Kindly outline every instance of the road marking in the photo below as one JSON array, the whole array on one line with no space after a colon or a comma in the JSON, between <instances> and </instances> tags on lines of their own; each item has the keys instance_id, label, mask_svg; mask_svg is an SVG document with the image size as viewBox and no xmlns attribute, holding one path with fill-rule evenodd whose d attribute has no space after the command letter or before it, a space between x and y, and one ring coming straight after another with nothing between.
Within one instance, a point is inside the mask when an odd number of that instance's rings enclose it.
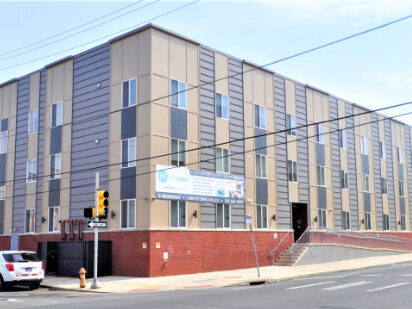
<instances>
[{"instance_id":1,"label":"road marking","mask_svg":"<svg viewBox=\"0 0 412 309\"><path fill-rule=\"evenodd\" d=\"M328 284L336 282L337 281L328 281L326 282L320 282L306 285L298 286L287 288L288 290L292 290L297 289L309 287L323 285Z\"/></svg>"},{"instance_id":2,"label":"road marking","mask_svg":"<svg viewBox=\"0 0 412 309\"><path fill-rule=\"evenodd\" d=\"M404 274L401 276L406 277L412 277L412 274Z\"/></svg>"},{"instance_id":3,"label":"road marking","mask_svg":"<svg viewBox=\"0 0 412 309\"><path fill-rule=\"evenodd\" d=\"M405 285L409 284L411 282L402 282L404 283L395 284L391 285L378 288L367 290L365 291L368 292L372 292L379 291L392 288Z\"/></svg>"},{"instance_id":4,"label":"road marking","mask_svg":"<svg viewBox=\"0 0 412 309\"><path fill-rule=\"evenodd\" d=\"M200 285L198 286L187 286L182 288L187 289L197 289L208 288L212 288L216 286L208 285Z\"/></svg>"},{"instance_id":5,"label":"road marking","mask_svg":"<svg viewBox=\"0 0 412 309\"><path fill-rule=\"evenodd\" d=\"M365 275L362 276L366 277L374 277L381 276L381 274L369 274Z\"/></svg>"},{"instance_id":6,"label":"road marking","mask_svg":"<svg viewBox=\"0 0 412 309\"><path fill-rule=\"evenodd\" d=\"M372 282L364 281L360 281L356 282L347 284L340 285L327 288L325 288L322 290L330 291L343 289L352 287L357 286L363 285L371 283Z\"/></svg>"},{"instance_id":7,"label":"road marking","mask_svg":"<svg viewBox=\"0 0 412 309\"><path fill-rule=\"evenodd\" d=\"M300 278L294 279L294 281L305 280L323 279L341 278L348 277L346 276L350 276L360 273L358 272L349 272L351 273L347 273L340 275L334 275L320 276L308 277L304 278Z\"/></svg>"}]
</instances>

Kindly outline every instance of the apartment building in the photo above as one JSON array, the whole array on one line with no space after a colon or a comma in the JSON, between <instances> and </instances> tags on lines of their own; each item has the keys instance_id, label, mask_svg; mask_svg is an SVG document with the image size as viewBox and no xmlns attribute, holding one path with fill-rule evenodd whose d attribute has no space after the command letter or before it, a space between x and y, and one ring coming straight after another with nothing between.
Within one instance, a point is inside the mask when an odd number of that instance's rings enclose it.
<instances>
[{"instance_id":1,"label":"apartment building","mask_svg":"<svg viewBox=\"0 0 412 309\"><path fill-rule=\"evenodd\" d=\"M260 265L272 265L271 250L281 242L284 249L308 228L390 233L394 235L410 237L411 203L409 197L412 187L411 127L311 86L303 84L252 63L221 52L156 25L149 24L93 48L50 64L39 70L0 85L1 142L0 171L0 250L13 246L22 249L47 250L47 244L68 244L90 240L94 237L83 216L83 209L95 204L95 174L99 171L99 188L110 191L108 227L101 230L100 240L111 241L113 275L154 276L253 267L254 261L249 225L253 228Z\"/></svg>"}]
</instances>

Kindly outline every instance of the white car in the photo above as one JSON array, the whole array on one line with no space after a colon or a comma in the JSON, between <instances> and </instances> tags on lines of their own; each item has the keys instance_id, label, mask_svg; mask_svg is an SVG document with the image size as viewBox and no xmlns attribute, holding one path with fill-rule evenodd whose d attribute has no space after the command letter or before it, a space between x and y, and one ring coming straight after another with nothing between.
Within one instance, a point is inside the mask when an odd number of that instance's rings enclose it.
<instances>
[{"instance_id":1,"label":"white car","mask_svg":"<svg viewBox=\"0 0 412 309\"><path fill-rule=\"evenodd\" d=\"M0 289L6 286L19 285L24 285L34 289L38 288L44 277L44 264L38 257L35 252L27 251L0 251Z\"/></svg>"}]
</instances>

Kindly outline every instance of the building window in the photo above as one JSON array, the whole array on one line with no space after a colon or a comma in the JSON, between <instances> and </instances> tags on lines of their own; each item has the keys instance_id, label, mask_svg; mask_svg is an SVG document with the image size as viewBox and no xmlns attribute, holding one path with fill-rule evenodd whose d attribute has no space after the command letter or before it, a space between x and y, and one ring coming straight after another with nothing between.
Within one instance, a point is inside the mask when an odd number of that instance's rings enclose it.
<instances>
[{"instance_id":1,"label":"building window","mask_svg":"<svg viewBox=\"0 0 412 309\"><path fill-rule=\"evenodd\" d=\"M386 194L388 193L388 189L387 180L386 178L381 178L381 192L382 194Z\"/></svg>"},{"instance_id":2,"label":"building window","mask_svg":"<svg viewBox=\"0 0 412 309\"><path fill-rule=\"evenodd\" d=\"M170 213L170 218L171 216L170 223L171 227L186 227L186 202L184 201L171 201L170 204L171 208Z\"/></svg>"},{"instance_id":3,"label":"building window","mask_svg":"<svg viewBox=\"0 0 412 309\"><path fill-rule=\"evenodd\" d=\"M365 230L371 230L371 213L367 212L365 212L364 220L365 222Z\"/></svg>"},{"instance_id":4,"label":"building window","mask_svg":"<svg viewBox=\"0 0 412 309\"><path fill-rule=\"evenodd\" d=\"M52 113L51 126L54 127L61 126L63 122L63 103L61 102L57 103L52 105Z\"/></svg>"},{"instance_id":5,"label":"building window","mask_svg":"<svg viewBox=\"0 0 412 309\"><path fill-rule=\"evenodd\" d=\"M256 105L254 110L255 112L255 127L262 128L264 129L266 126L266 119L265 108L264 106Z\"/></svg>"},{"instance_id":6,"label":"building window","mask_svg":"<svg viewBox=\"0 0 412 309\"><path fill-rule=\"evenodd\" d=\"M298 173L297 162L292 161L288 161L288 178L289 182L298 182Z\"/></svg>"},{"instance_id":7,"label":"building window","mask_svg":"<svg viewBox=\"0 0 412 309\"><path fill-rule=\"evenodd\" d=\"M182 82L171 79L171 106L179 108L186 109L187 104L186 103L186 84Z\"/></svg>"},{"instance_id":8,"label":"building window","mask_svg":"<svg viewBox=\"0 0 412 309\"><path fill-rule=\"evenodd\" d=\"M0 135L1 140L0 147L0 154L7 153L8 136L8 131L4 131L2 132L1 133L1 137Z\"/></svg>"},{"instance_id":9,"label":"building window","mask_svg":"<svg viewBox=\"0 0 412 309\"><path fill-rule=\"evenodd\" d=\"M33 209L27 209L25 212L25 233L34 233L35 231L35 210Z\"/></svg>"},{"instance_id":10,"label":"building window","mask_svg":"<svg viewBox=\"0 0 412 309\"><path fill-rule=\"evenodd\" d=\"M216 204L216 227L219 228L230 228L230 205L228 204Z\"/></svg>"},{"instance_id":11,"label":"building window","mask_svg":"<svg viewBox=\"0 0 412 309\"><path fill-rule=\"evenodd\" d=\"M401 215L401 230L406 230L406 217L405 215Z\"/></svg>"},{"instance_id":12,"label":"building window","mask_svg":"<svg viewBox=\"0 0 412 309\"><path fill-rule=\"evenodd\" d=\"M347 132L346 130L343 130L339 131L339 137L340 147L344 149L347 149Z\"/></svg>"},{"instance_id":13,"label":"building window","mask_svg":"<svg viewBox=\"0 0 412 309\"><path fill-rule=\"evenodd\" d=\"M257 205L257 228L260 229L265 229L268 227L267 224L267 206L263 205Z\"/></svg>"},{"instance_id":14,"label":"building window","mask_svg":"<svg viewBox=\"0 0 412 309\"><path fill-rule=\"evenodd\" d=\"M385 143L379 142L379 148L380 154L380 158L386 159L386 148Z\"/></svg>"},{"instance_id":15,"label":"building window","mask_svg":"<svg viewBox=\"0 0 412 309\"><path fill-rule=\"evenodd\" d=\"M39 112L37 109L32 111L29 114L28 129L28 133L38 132L38 116Z\"/></svg>"},{"instance_id":16,"label":"building window","mask_svg":"<svg viewBox=\"0 0 412 309\"><path fill-rule=\"evenodd\" d=\"M4 200L5 198L6 192L6 188L5 186L1 186L0 189L0 200Z\"/></svg>"},{"instance_id":17,"label":"building window","mask_svg":"<svg viewBox=\"0 0 412 309\"><path fill-rule=\"evenodd\" d=\"M51 155L50 160L50 177L51 179L60 178L61 176L61 155L60 153L58 154Z\"/></svg>"},{"instance_id":18,"label":"building window","mask_svg":"<svg viewBox=\"0 0 412 309\"><path fill-rule=\"evenodd\" d=\"M217 93L216 94L215 98L216 110L216 115L218 118L229 119L229 101L228 96Z\"/></svg>"},{"instance_id":19,"label":"building window","mask_svg":"<svg viewBox=\"0 0 412 309\"><path fill-rule=\"evenodd\" d=\"M399 184L399 195L400 197L404 197L404 183L403 181L399 181L398 186Z\"/></svg>"},{"instance_id":20,"label":"building window","mask_svg":"<svg viewBox=\"0 0 412 309\"><path fill-rule=\"evenodd\" d=\"M402 149L399 147L397 147L397 161L398 163L402 163L403 162Z\"/></svg>"},{"instance_id":21,"label":"building window","mask_svg":"<svg viewBox=\"0 0 412 309\"><path fill-rule=\"evenodd\" d=\"M266 168L267 168L266 163L266 156L262 155L256 154L256 177L259 178L265 178L267 177Z\"/></svg>"},{"instance_id":22,"label":"building window","mask_svg":"<svg viewBox=\"0 0 412 309\"><path fill-rule=\"evenodd\" d=\"M326 209L318 209L318 228L321 229L326 229L327 227L327 218Z\"/></svg>"},{"instance_id":23,"label":"building window","mask_svg":"<svg viewBox=\"0 0 412 309\"><path fill-rule=\"evenodd\" d=\"M137 80L135 79L129 79L131 80L124 81L122 84L122 108L125 108L133 106L137 104Z\"/></svg>"},{"instance_id":24,"label":"building window","mask_svg":"<svg viewBox=\"0 0 412 309\"><path fill-rule=\"evenodd\" d=\"M216 148L216 171L219 172L225 173L229 173L230 169L230 165L229 161L230 161L229 153L229 149L221 148Z\"/></svg>"},{"instance_id":25,"label":"building window","mask_svg":"<svg viewBox=\"0 0 412 309\"><path fill-rule=\"evenodd\" d=\"M390 227L389 222L389 215L387 214L383 214L383 230L389 230Z\"/></svg>"},{"instance_id":26,"label":"building window","mask_svg":"<svg viewBox=\"0 0 412 309\"><path fill-rule=\"evenodd\" d=\"M348 175L347 171L341 170L341 188L344 189L348 189Z\"/></svg>"},{"instance_id":27,"label":"building window","mask_svg":"<svg viewBox=\"0 0 412 309\"><path fill-rule=\"evenodd\" d=\"M121 203L121 228L135 228L136 224L135 225L136 213L136 202L133 198L129 200L122 200Z\"/></svg>"},{"instance_id":28,"label":"building window","mask_svg":"<svg viewBox=\"0 0 412 309\"><path fill-rule=\"evenodd\" d=\"M369 192L370 188L369 185L369 174L362 174L362 184L363 192Z\"/></svg>"},{"instance_id":29,"label":"building window","mask_svg":"<svg viewBox=\"0 0 412 309\"><path fill-rule=\"evenodd\" d=\"M122 157L122 167L131 167L136 165L136 137L128 139L122 140L122 147L121 151Z\"/></svg>"},{"instance_id":30,"label":"building window","mask_svg":"<svg viewBox=\"0 0 412 309\"><path fill-rule=\"evenodd\" d=\"M296 116L287 114L286 117L286 129L288 130L288 134L294 136L298 135L297 134L296 123Z\"/></svg>"},{"instance_id":31,"label":"building window","mask_svg":"<svg viewBox=\"0 0 412 309\"><path fill-rule=\"evenodd\" d=\"M320 186L325 186L325 167L323 166L317 166L317 185Z\"/></svg>"},{"instance_id":32,"label":"building window","mask_svg":"<svg viewBox=\"0 0 412 309\"><path fill-rule=\"evenodd\" d=\"M171 158L171 165L176 166L185 166L186 164L186 141L174 139L172 139L171 142L171 153L172 151Z\"/></svg>"},{"instance_id":33,"label":"building window","mask_svg":"<svg viewBox=\"0 0 412 309\"><path fill-rule=\"evenodd\" d=\"M345 230L350 230L350 212L346 211L342 211L342 229Z\"/></svg>"},{"instance_id":34,"label":"building window","mask_svg":"<svg viewBox=\"0 0 412 309\"><path fill-rule=\"evenodd\" d=\"M361 147L361 153L367 155L368 153L368 141L366 137L362 137L361 135L360 139Z\"/></svg>"},{"instance_id":35,"label":"building window","mask_svg":"<svg viewBox=\"0 0 412 309\"><path fill-rule=\"evenodd\" d=\"M27 161L26 174L26 182L29 183L36 182L37 176L37 158L35 158Z\"/></svg>"},{"instance_id":36,"label":"building window","mask_svg":"<svg viewBox=\"0 0 412 309\"><path fill-rule=\"evenodd\" d=\"M315 124L315 141L318 143L324 143L324 129L323 124Z\"/></svg>"},{"instance_id":37,"label":"building window","mask_svg":"<svg viewBox=\"0 0 412 309\"><path fill-rule=\"evenodd\" d=\"M55 232L59 231L60 210L60 209L59 205L54 207L49 207L49 216L48 220L49 224L49 232Z\"/></svg>"}]
</instances>

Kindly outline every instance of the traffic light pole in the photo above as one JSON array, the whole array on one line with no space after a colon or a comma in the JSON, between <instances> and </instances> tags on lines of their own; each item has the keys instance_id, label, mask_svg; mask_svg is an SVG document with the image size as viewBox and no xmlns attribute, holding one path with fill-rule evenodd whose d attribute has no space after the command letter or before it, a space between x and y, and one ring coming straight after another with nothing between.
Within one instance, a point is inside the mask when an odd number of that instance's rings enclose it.
<instances>
[{"instance_id":1,"label":"traffic light pole","mask_svg":"<svg viewBox=\"0 0 412 309\"><path fill-rule=\"evenodd\" d=\"M94 229L94 277L93 282L91 286L91 289L97 289L101 287L99 284L98 279L98 229L97 225ZM96 182L95 197L95 221L98 222L98 199L99 179L99 172L96 172L96 179L95 184Z\"/></svg>"}]
</instances>

